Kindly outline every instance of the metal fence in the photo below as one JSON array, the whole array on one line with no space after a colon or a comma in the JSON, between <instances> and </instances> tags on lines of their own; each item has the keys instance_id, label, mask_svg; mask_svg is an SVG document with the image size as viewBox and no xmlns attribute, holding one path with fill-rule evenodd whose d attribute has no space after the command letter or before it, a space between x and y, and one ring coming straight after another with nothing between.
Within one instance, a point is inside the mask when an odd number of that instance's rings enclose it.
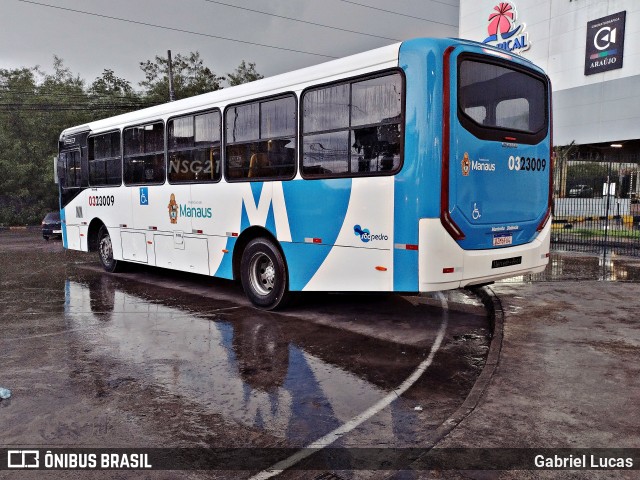
<instances>
[{"instance_id":1,"label":"metal fence","mask_svg":"<svg viewBox=\"0 0 640 480\"><path fill-rule=\"evenodd\" d=\"M561 153L556 158L554 184L554 218L552 228L552 242L554 249L596 252L600 253L604 250L614 251L619 254L640 256L640 155L616 153L612 148L602 152L586 152L576 147L573 151Z\"/></svg>"}]
</instances>

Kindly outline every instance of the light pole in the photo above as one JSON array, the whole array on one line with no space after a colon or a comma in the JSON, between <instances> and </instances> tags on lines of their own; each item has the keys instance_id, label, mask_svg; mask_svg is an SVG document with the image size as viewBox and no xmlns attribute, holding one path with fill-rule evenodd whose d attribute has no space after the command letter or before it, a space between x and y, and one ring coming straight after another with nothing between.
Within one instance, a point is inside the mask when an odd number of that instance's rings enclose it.
<instances>
[{"instance_id":1,"label":"light pole","mask_svg":"<svg viewBox=\"0 0 640 480\"><path fill-rule=\"evenodd\" d=\"M173 78L173 72L172 63L171 50L168 50L168 72L169 94L169 100L170 102L175 101L175 96Z\"/></svg>"}]
</instances>

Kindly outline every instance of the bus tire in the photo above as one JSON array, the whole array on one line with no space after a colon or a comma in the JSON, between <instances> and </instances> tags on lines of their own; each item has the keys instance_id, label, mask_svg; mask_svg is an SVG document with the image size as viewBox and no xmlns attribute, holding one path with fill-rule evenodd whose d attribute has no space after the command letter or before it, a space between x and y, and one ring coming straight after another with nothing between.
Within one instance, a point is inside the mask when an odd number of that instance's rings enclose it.
<instances>
[{"instance_id":1,"label":"bus tire","mask_svg":"<svg viewBox=\"0 0 640 480\"><path fill-rule=\"evenodd\" d=\"M266 238L261 237L253 239L249 242L243 252L241 260L241 282L246 295L253 304L259 308L267 310L272 310L284 306L289 295L288 288L288 278L286 265L282 254L273 242Z\"/></svg>"},{"instance_id":2,"label":"bus tire","mask_svg":"<svg viewBox=\"0 0 640 480\"><path fill-rule=\"evenodd\" d=\"M98 241L97 246L98 256L103 267L107 272L114 273L123 270L124 265L122 261L114 260L113 254L112 241L106 226L102 225L98 233Z\"/></svg>"}]
</instances>

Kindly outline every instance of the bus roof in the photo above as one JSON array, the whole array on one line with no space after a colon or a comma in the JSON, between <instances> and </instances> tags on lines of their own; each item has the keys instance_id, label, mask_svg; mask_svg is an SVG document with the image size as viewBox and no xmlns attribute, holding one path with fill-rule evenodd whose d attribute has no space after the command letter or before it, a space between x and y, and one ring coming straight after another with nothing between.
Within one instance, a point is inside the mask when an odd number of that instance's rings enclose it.
<instances>
[{"instance_id":1,"label":"bus roof","mask_svg":"<svg viewBox=\"0 0 640 480\"><path fill-rule=\"evenodd\" d=\"M178 114L205 108L209 106L214 107L242 101L257 95L265 96L293 90L303 89L309 84L325 83L346 76L350 76L375 70L397 66L400 43L391 45L327 62L301 69L277 75L237 86L227 88L155 106L65 129L61 134L60 138L89 130L99 132L117 128L124 125L140 123L149 120L156 120Z\"/></svg>"},{"instance_id":2,"label":"bus roof","mask_svg":"<svg viewBox=\"0 0 640 480\"><path fill-rule=\"evenodd\" d=\"M267 96L292 91L299 91L311 85L326 83L345 77L368 73L373 71L397 66L400 48L403 43L423 42L480 46L488 53L492 52L497 55L507 56L514 61L528 64L533 68L543 71L529 60L524 57L507 52L485 44L466 39L452 38L417 38L409 40L315 65L305 68L280 74L237 86L227 88L147 108L65 129L60 136L61 141L66 136L88 131L95 132L102 132L121 128L127 125L133 125L209 108L224 107L229 104L240 102L259 96Z\"/></svg>"}]
</instances>

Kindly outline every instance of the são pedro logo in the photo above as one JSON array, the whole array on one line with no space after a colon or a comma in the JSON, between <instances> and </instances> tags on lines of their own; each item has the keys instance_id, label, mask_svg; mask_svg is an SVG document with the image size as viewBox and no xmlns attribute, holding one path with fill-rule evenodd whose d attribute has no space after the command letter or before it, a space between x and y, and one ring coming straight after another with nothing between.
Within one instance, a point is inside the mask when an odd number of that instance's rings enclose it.
<instances>
[{"instance_id":1,"label":"s\u00e3o pedro logo","mask_svg":"<svg viewBox=\"0 0 640 480\"><path fill-rule=\"evenodd\" d=\"M171 224L177 224L179 217L194 218L212 218L212 209L209 207L198 207L179 204L176 200L175 194L170 194L170 201L168 205L168 211Z\"/></svg>"},{"instance_id":2,"label":"s\u00e3o pedro logo","mask_svg":"<svg viewBox=\"0 0 640 480\"><path fill-rule=\"evenodd\" d=\"M363 243L367 243L371 241L382 240L388 240L388 236L383 234L371 234L368 229L364 229L359 225L354 225L354 234L360 238Z\"/></svg>"}]
</instances>

